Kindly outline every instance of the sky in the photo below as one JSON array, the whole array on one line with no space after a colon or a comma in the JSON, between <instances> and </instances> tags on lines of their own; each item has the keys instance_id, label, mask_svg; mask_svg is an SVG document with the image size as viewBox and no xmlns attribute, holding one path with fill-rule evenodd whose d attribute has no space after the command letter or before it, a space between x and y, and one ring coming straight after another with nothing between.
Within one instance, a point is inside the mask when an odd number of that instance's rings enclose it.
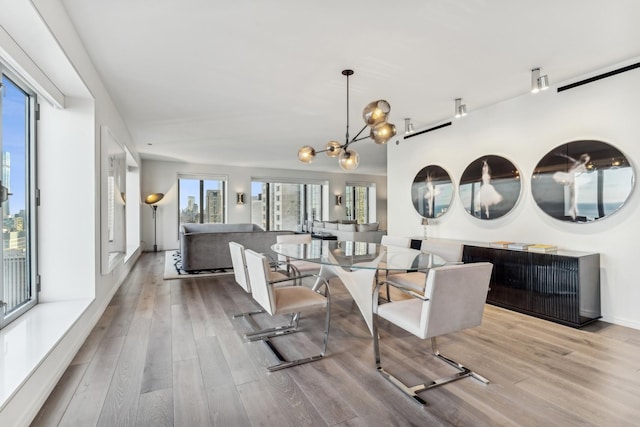
<instances>
[{"instance_id":1,"label":"sky","mask_svg":"<svg viewBox=\"0 0 640 427\"><path fill-rule=\"evenodd\" d=\"M14 194L9 198L11 213L14 214L25 208L25 164L26 116L28 99L22 91L3 75L2 80L4 86L2 90L2 149L3 153L9 152L11 164L10 175L10 192Z\"/></svg>"}]
</instances>

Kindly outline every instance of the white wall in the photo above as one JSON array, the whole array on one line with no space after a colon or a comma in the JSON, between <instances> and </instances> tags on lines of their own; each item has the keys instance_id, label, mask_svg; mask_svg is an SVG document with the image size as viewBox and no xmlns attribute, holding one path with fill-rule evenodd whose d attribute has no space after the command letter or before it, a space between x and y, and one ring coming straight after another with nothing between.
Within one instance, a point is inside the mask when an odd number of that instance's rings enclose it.
<instances>
[{"instance_id":1,"label":"white wall","mask_svg":"<svg viewBox=\"0 0 640 427\"><path fill-rule=\"evenodd\" d=\"M575 140L592 139L604 141L621 150L634 165L637 180L640 161L640 127L637 123L640 111L637 96L640 91L640 69L632 71L559 93L556 86L535 95L529 93L475 112L470 104L467 117L455 120L452 126L388 146L389 234L420 236L424 232L411 200L411 184L416 174L427 164L441 165L451 174L456 187L466 166L479 157L490 154L500 155L512 161L520 170L523 186L521 199L512 212L496 220L478 220L465 211L456 193L450 211L429 227L429 236L487 242L503 240L554 244L564 249L601 253L601 295L603 320L640 329L640 293L635 266L640 238L640 227L637 223L640 205L637 185L627 203L611 216L590 224L572 224L552 219L538 208L531 194L530 179L537 162L556 146ZM638 61L637 59L578 77L571 82ZM523 82L523 92L528 85Z\"/></svg>"},{"instance_id":2,"label":"white wall","mask_svg":"<svg viewBox=\"0 0 640 427\"><path fill-rule=\"evenodd\" d=\"M0 37L0 55L19 72L24 72L28 81L35 82L36 89L53 88L54 94L43 99L62 100L63 110L41 101L42 117L38 126L38 184L41 190L41 205L39 209L39 271L42 277L41 301L51 304L68 299L85 299L88 306L74 324L40 362L30 375L0 410L0 426L15 426L28 425L101 315L116 290L137 259L137 255L118 265L107 275L100 274L101 211L100 192L100 125L106 125L131 149L129 133L84 49L59 0L0 0Z\"/></svg>"},{"instance_id":3,"label":"white wall","mask_svg":"<svg viewBox=\"0 0 640 427\"><path fill-rule=\"evenodd\" d=\"M387 217L386 212L387 206L386 201L387 193L386 178L382 176L311 172L262 168L248 168L213 165L192 164L151 160L142 160L142 196L161 191L165 196L158 205L157 234L158 250L178 249L179 245L178 236L178 225L179 221L177 179L178 174L210 174L227 176L229 194L228 211L228 223L251 223L251 177L279 179L283 178L290 179L327 180L329 184L329 219L345 219L345 206L335 207L333 194L345 194L345 182L372 182L376 184L377 204L377 218L381 228L386 229ZM153 223L151 210L143 206L142 217L142 238L145 250L153 249ZM244 192L247 202L243 205L236 205L234 194L238 192Z\"/></svg>"}]
</instances>

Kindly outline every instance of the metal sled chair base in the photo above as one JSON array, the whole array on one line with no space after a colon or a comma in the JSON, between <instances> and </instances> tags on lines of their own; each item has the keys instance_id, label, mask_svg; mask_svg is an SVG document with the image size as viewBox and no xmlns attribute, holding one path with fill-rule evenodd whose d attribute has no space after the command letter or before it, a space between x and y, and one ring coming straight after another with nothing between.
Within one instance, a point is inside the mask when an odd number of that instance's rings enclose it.
<instances>
[{"instance_id":1,"label":"metal sled chair base","mask_svg":"<svg viewBox=\"0 0 640 427\"><path fill-rule=\"evenodd\" d=\"M452 382L467 377L472 377L486 385L491 382L482 376L474 372L457 362L439 353L437 347L436 338L431 338L434 355L448 364L459 370L459 372L451 376L437 379L421 384L413 386L409 386L405 384L400 380L382 368L378 362L377 369L380 374L391 383L416 402L421 405L425 405L428 403L416 394L426 390Z\"/></svg>"},{"instance_id":2,"label":"metal sled chair base","mask_svg":"<svg viewBox=\"0 0 640 427\"><path fill-rule=\"evenodd\" d=\"M272 372L308 363L316 361L322 359L324 356L324 354L316 355L298 359L294 360L287 360L279 351L268 338L263 338L262 340L277 358L279 361L279 363L267 367L268 372Z\"/></svg>"},{"instance_id":3,"label":"metal sled chair base","mask_svg":"<svg viewBox=\"0 0 640 427\"><path fill-rule=\"evenodd\" d=\"M271 372L323 359L323 355L313 356L291 361L288 360L282 355L269 338L287 335L297 332L297 318L294 318L294 324L260 330L260 327L250 315L266 313L263 309L259 311L250 312L234 315L233 318L245 318L252 328L254 332L249 332L245 334L245 339L250 342L263 341L265 344L277 358L280 363L266 368Z\"/></svg>"}]
</instances>

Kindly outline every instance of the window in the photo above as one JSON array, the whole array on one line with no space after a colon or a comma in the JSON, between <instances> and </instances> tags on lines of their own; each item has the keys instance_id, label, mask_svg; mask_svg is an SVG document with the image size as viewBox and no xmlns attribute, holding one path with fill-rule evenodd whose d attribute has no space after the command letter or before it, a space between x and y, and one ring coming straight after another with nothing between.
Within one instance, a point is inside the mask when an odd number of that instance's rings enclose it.
<instances>
[{"instance_id":1,"label":"window","mask_svg":"<svg viewBox=\"0 0 640 427\"><path fill-rule=\"evenodd\" d=\"M34 155L35 143L35 96L29 88L9 73L0 65L1 82L0 91L0 145L2 149L2 162L0 203L2 208L3 231L2 235L0 273L0 327L4 326L33 306L37 303L35 260L35 190Z\"/></svg>"},{"instance_id":2,"label":"window","mask_svg":"<svg viewBox=\"0 0 640 427\"><path fill-rule=\"evenodd\" d=\"M264 180L252 181L252 222L267 230L301 230L305 220L322 220L326 215L323 210L326 205L324 199L328 193L327 184L313 183L275 183Z\"/></svg>"},{"instance_id":3,"label":"window","mask_svg":"<svg viewBox=\"0 0 640 427\"><path fill-rule=\"evenodd\" d=\"M355 220L360 224L364 224L376 221L376 189L375 184L348 184L346 185L345 198L345 213L346 219Z\"/></svg>"},{"instance_id":4,"label":"window","mask_svg":"<svg viewBox=\"0 0 640 427\"><path fill-rule=\"evenodd\" d=\"M179 198L179 212L180 224L191 223L226 223L226 180L210 178L209 179L189 178L181 176L178 180Z\"/></svg>"}]
</instances>

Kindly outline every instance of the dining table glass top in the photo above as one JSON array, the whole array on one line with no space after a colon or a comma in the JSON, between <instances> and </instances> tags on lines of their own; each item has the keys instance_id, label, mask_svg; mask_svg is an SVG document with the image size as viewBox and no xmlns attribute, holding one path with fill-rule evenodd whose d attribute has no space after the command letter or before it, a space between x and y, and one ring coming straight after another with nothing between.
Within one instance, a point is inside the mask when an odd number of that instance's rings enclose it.
<instances>
[{"instance_id":1,"label":"dining table glass top","mask_svg":"<svg viewBox=\"0 0 640 427\"><path fill-rule=\"evenodd\" d=\"M345 241L313 240L309 243L276 243L271 248L276 254L297 260L302 260L327 265L339 266L345 268L362 268L393 271L426 271L432 268L444 265L446 261L437 255L415 249L381 245L376 243ZM385 252L380 264L375 266L365 264L377 258L381 251Z\"/></svg>"}]
</instances>

